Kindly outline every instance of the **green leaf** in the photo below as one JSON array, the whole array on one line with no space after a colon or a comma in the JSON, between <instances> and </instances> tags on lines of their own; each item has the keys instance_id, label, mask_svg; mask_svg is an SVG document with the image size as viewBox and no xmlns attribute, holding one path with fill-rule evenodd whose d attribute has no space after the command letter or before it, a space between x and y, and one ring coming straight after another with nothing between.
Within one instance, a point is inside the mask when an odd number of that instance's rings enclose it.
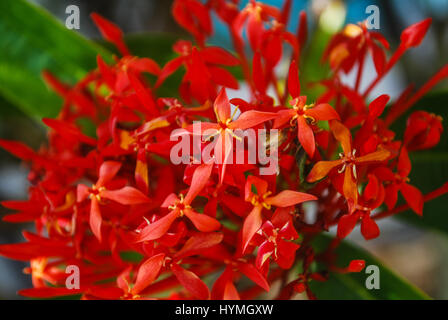
<instances>
[{"instance_id":1,"label":"green leaf","mask_svg":"<svg viewBox=\"0 0 448 320\"><path fill-rule=\"evenodd\" d=\"M47 89L41 77L41 72L48 69L64 82L73 83L80 79L90 70L96 67L96 54L101 53L108 62L111 56L106 50L97 45L90 42L74 32L67 29L47 12L23 0L0 1L0 84L0 94L12 103L21 108L23 112L35 117L50 117L56 115L61 105L61 100L54 93Z\"/></svg>"},{"instance_id":2,"label":"green leaf","mask_svg":"<svg viewBox=\"0 0 448 320\"><path fill-rule=\"evenodd\" d=\"M365 283L369 275L365 273L365 270L359 273L350 273L346 274L334 273L330 273L329 281L325 282L321 282L313 281L310 283L311 289L319 299L330 300L413 300L431 299L430 297L398 275L387 267L376 258L366 251L348 242L344 241L340 245L336 251L338 258L338 266L343 268L347 267L352 260L365 260L366 266L375 265L379 268L380 276L380 289L367 290ZM330 236L320 236L314 240L315 250L319 252L327 248L331 240Z\"/></svg>"},{"instance_id":3,"label":"green leaf","mask_svg":"<svg viewBox=\"0 0 448 320\"><path fill-rule=\"evenodd\" d=\"M440 115L444 118L444 124L445 131L442 135L440 143L433 149L414 152L410 154L412 165L412 171L410 177L410 183L418 188L425 194L430 192L440 187L448 181L448 132L446 132L446 122L448 119L448 91L429 94L418 103L407 113L396 122L392 128L396 132L403 134L406 127L406 121L409 115L414 111L419 110L423 110ZM438 230L448 235L448 211L446 205L448 198L447 194L432 201L425 203L423 218L410 211L397 215L397 218L417 226Z\"/></svg>"},{"instance_id":4,"label":"green leaf","mask_svg":"<svg viewBox=\"0 0 448 320\"><path fill-rule=\"evenodd\" d=\"M143 255L140 254L140 253L133 251L122 251L121 253L120 251L120 256L124 261L132 263L138 263L143 259Z\"/></svg>"}]
</instances>

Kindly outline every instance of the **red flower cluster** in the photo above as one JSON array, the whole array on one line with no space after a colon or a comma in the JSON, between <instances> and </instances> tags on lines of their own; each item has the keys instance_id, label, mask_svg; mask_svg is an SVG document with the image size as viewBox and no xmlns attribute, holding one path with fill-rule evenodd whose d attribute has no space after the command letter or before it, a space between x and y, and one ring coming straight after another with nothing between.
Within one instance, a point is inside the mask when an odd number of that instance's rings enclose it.
<instances>
[{"instance_id":1,"label":"red flower cluster","mask_svg":"<svg viewBox=\"0 0 448 320\"><path fill-rule=\"evenodd\" d=\"M253 0L240 12L237 0L210 0L205 4L197 0L175 0L172 11L177 22L194 36L195 42L179 40L172 49L179 55L161 68L151 59L132 56L118 27L96 14L91 16L105 38L115 44L122 56L111 65L98 56L98 67L75 86L65 85L46 72L44 79L65 101L58 118L42 120L50 129L48 144L36 152L18 142L0 140L0 146L30 164L28 201L4 201L2 205L18 212L3 217L8 222L35 222L36 233L24 232L25 243L0 245L0 255L29 262L34 288L22 290L20 294L30 297L50 297L79 294L85 299L140 299L149 298L248 299L256 297L278 279L283 285L276 297L287 300L296 292L306 292L310 298L316 298L309 286L310 281L326 281L328 272L358 272L364 268L363 261L355 260L347 267L337 267L329 254L315 254L310 240L334 225L338 226L337 238L326 251L332 252L360 221L362 235L367 239L377 238L381 232L374 220L410 208L422 216L425 197L408 179L412 167L407 153L436 146L442 132L441 118L423 111L414 112L409 118L403 141L397 140L390 125L448 74L448 65L412 96L409 90L383 114L390 97L384 95L366 104L368 94L407 50L420 44L430 25L429 19L404 30L399 48L387 59L388 42L378 33L369 31L364 24L349 25L330 42L323 59L332 67L330 77L321 81L327 91L314 103L301 94L298 63L306 40L306 14L301 12L299 29L296 35L286 30L291 2L287 0L282 10ZM249 129L279 129L279 172L269 175L260 175L261 163L233 164L227 160L236 153L230 142L240 138L233 131ZM214 131L215 157L224 161L175 165L170 162L171 132L181 127L194 134L191 123L201 119L203 129ZM235 55L221 48L204 45L214 29L210 17L212 11L227 25L235 47ZM250 102L239 99L228 100L225 88L238 88L239 83L229 70L228 66L240 66L251 94ZM184 73L176 97L158 97L158 89L177 69ZM365 60L370 53L375 63L377 78L364 93L359 89ZM274 70L284 55L284 43L292 49L290 68L283 87ZM65 288L65 268L70 264L80 268L80 289ZM353 87L342 84L340 76L358 68L358 79ZM316 222L306 224L307 201L317 201ZM96 126L94 138L84 133L79 121L87 119ZM402 194L407 203L397 211L397 193ZM254 58L247 56L244 35L248 40ZM294 273L292 267L302 263L302 274ZM202 152L212 141L207 138L199 147ZM440 195L448 191L446 184L433 194ZM323 269L315 270L313 262L319 262ZM243 275L252 281L241 281ZM276 97L269 95L273 87Z\"/></svg>"}]
</instances>

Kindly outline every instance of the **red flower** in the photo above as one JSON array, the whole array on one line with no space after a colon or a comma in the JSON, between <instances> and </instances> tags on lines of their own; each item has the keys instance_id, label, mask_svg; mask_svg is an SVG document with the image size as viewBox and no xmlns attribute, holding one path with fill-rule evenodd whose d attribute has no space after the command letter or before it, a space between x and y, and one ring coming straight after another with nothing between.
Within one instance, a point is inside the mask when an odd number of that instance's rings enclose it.
<instances>
[{"instance_id":1,"label":"red flower","mask_svg":"<svg viewBox=\"0 0 448 320\"><path fill-rule=\"evenodd\" d=\"M408 204L418 215L423 215L423 209L424 201L422 193L415 187L409 184L410 179L408 177L411 171L411 163L406 149L404 146L401 150L398 160L397 167L397 173L393 173L389 168L384 168L384 167L376 169L376 174L382 181L386 182L385 191L386 191L385 202L389 209L393 209L397 202L399 190Z\"/></svg>"},{"instance_id":2,"label":"red flower","mask_svg":"<svg viewBox=\"0 0 448 320\"><path fill-rule=\"evenodd\" d=\"M220 223L215 219L204 214L200 214L194 211L190 205L195 198L206 185L211 174L212 166L211 164L205 164L200 166L196 169L188 192L185 197L181 194L179 198L174 194L169 195L161 206L163 208L168 208L171 210L167 215L143 228L139 233L138 241L140 242L158 239L165 234L176 219L185 216L190 219L197 229L204 232L209 232L218 230L220 227Z\"/></svg>"},{"instance_id":3,"label":"red flower","mask_svg":"<svg viewBox=\"0 0 448 320\"><path fill-rule=\"evenodd\" d=\"M109 191L108 186L113 185L112 180L117 174L121 167L121 163L112 161L106 161L101 166L99 170L99 177L96 183L90 188L82 184L78 184L77 197L77 201L81 202L89 198L91 203L90 208L90 227L97 238L101 241L101 227L102 219L100 207L104 200L111 200L126 205L132 205L146 203L150 201L141 191L129 186L125 186L119 189Z\"/></svg>"},{"instance_id":4,"label":"red flower","mask_svg":"<svg viewBox=\"0 0 448 320\"><path fill-rule=\"evenodd\" d=\"M262 225L262 214L263 208L270 210L272 206L280 207L281 208L290 207L306 201L318 200L315 196L290 190L286 190L281 192L275 196L271 196L272 192L268 191L268 182L254 176L249 176L247 179L245 189L245 200L253 204L253 208L252 210L245 219L242 231L242 251L245 252L252 238ZM257 193L256 194L252 192L252 187L255 187Z\"/></svg>"},{"instance_id":5,"label":"red flower","mask_svg":"<svg viewBox=\"0 0 448 320\"><path fill-rule=\"evenodd\" d=\"M348 129L339 122L337 121L332 121L330 125L333 134L336 140L340 141L343 152L340 155L340 159L332 161L321 161L317 163L307 177L307 182L315 182L324 178L334 169L339 167L338 172L340 174L344 173L343 186L343 195L350 201L352 205L356 205L358 197L357 182L357 170L356 166L383 161L389 158L390 154L387 150L381 150L359 157L356 156L356 150L352 150L351 143L351 135Z\"/></svg>"},{"instance_id":6,"label":"red flower","mask_svg":"<svg viewBox=\"0 0 448 320\"><path fill-rule=\"evenodd\" d=\"M288 110L283 110L278 112L278 116L275 121L274 126L275 128L279 128L289 122L290 126L295 120L297 123L298 139L311 159L314 155L316 144L313 130L308 123L314 124L318 121L340 120L339 116L335 110L328 104L306 105L306 97L300 95L300 87L297 74L297 68L295 62L293 61L290 67L288 82L288 90L293 98L293 99L290 103L293 108Z\"/></svg>"}]
</instances>

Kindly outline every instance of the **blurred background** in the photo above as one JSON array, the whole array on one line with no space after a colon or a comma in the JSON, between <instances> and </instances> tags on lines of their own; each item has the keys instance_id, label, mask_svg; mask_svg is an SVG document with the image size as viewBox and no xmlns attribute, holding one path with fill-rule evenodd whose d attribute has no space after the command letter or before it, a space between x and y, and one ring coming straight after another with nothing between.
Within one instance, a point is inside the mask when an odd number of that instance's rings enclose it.
<instances>
[{"instance_id":1,"label":"blurred background","mask_svg":"<svg viewBox=\"0 0 448 320\"><path fill-rule=\"evenodd\" d=\"M297 29L298 15L301 10L306 10L310 18L310 30L320 27L332 32L345 22L354 23L364 20L369 16L365 11L367 6L374 4L380 8L380 30L394 46L398 43L401 31L407 26L428 17L433 17L433 25L424 43L417 49L413 50L405 56L401 63L380 85L380 91L396 98L409 82L420 85L438 70L447 61L448 53L448 0L352 0L342 1L320 0L294 0L290 23L292 32ZM359 236L359 232L353 232L352 240L367 248L393 269L436 299L448 299L448 239L443 235L436 232L426 232L394 219L387 219L379 224L383 235L377 240L366 242ZM97 12L119 25L125 33L155 32L185 35L170 16L171 0L31 0L44 8L64 23L67 16L65 12L67 5L77 5L80 9L80 29L75 31L89 38L96 39L101 36L89 18L90 13ZM0 138L23 141L36 150L45 139L45 130L38 122L23 115L20 111L4 112L7 104L0 96ZM0 200L26 199L27 179L27 168L4 151L0 149ZM22 273L25 263L16 262L0 257L0 299L21 299L15 294L18 289L31 287L30 277ZM33 227L0 222L0 243L22 242L21 229ZM210 42L230 48L230 40L225 27L217 20L215 33ZM264 2L280 7L284 0L265 0ZM373 64L369 63L366 79L375 74ZM5 213L5 209L0 207L0 217ZM322 14L327 14L325 21L319 18ZM346 81L351 81L352 75L347 75ZM248 1L242 0L242 7Z\"/></svg>"}]
</instances>

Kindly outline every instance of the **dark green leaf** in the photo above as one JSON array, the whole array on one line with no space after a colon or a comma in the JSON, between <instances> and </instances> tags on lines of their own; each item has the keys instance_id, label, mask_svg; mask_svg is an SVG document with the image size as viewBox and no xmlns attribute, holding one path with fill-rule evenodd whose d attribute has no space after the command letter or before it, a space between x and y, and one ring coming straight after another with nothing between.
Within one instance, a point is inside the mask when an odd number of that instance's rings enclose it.
<instances>
[{"instance_id":1,"label":"dark green leaf","mask_svg":"<svg viewBox=\"0 0 448 320\"><path fill-rule=\"evenodd\" d=\"M55 116L61 105L61 99L47 89L41 78L41 72L48 69L63 81L74 83L85 75L87 71L96 67L96 54L101 53L108 61L111 55L102 48L88 41L76 33L67 29L59 22L44 10L23 0L0 1L0 81L1 85L0 92L7 100L18 106L29 115L41 117Z\"/></svg>"},{"instance_id":2,"label":"dark green leaf","mask_svg":"<svg viewBox=\"0 0 448 320\"><path fill-rule=\"evenodd\" d=\"M312 281L310 285L313 292L319 299L338 300L377 300L413 300L430 299L427 295L420 290L392 271L368 252L347 242L342 242L336 251L338 255L338 266L343 268L347 267L352 260L365 260L366 266L375 265L379 267L380 275L380 289L367 290L365 283L368 275L364 270L359 273L353 273L343 274L331 273L329 281L325 282ZM314 242L314 246L318 252L326 248L331 240L329 236L319 236Z\"/></svg>"}]
</instances>

